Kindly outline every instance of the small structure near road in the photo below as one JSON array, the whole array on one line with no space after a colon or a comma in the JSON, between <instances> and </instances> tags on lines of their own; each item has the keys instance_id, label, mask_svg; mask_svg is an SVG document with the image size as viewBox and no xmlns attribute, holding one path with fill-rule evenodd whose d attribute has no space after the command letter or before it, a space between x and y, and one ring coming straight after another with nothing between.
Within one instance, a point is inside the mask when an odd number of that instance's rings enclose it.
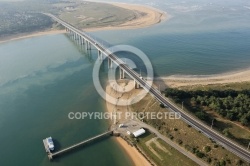
<instances>
[{"instance_id":1,"label":"small structure near road","mask_svg":"<svg viewBox=\"0 0 250 166\"><path fill-rule=\"evenodd\" d=\"M119 124L119 128L125 127L124 126L124 124Z\"/></svg>"},{"instance_id":2,"label":"small structure near road","mask_svg":"<svg viewBox=\"0 0 250 166\"><path fill-rule=\"evenodd\" d=\"M146 134L146 130L143 128L142 127L139 123L133 120L125 120L127 121L122 121L122 123L114 125L111 127L113 131L113 136L115 132L120 134L115 136L118 136L124 137L128 136L135 137L135 138L140 136L144 134L145 132Z\"/></svg>"},{"instance_id":3,"label":"small structure near road","mask_svg":"<svg viewBox=\"0 0 250 166\"><path fill-rule=\"evenodd\" d=\"M146 131L142 128L134 132L133 133L134 137L136 138L146 133Z\"/></svg>"}]
</instances>

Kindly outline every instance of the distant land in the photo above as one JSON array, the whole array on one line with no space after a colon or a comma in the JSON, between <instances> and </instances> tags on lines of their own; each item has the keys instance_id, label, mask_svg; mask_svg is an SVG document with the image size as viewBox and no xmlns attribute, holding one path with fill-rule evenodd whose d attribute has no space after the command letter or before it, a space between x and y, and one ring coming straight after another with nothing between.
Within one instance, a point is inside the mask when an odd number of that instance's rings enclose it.
<instances>
[{"instance_id":1,"label":"distant land","mask_svg":"<svg viewBox=\"0 0 250 166\"><path fill-rule=\"evenodd\" d=\"M0 41L5 41L11 39L29 35L33 33L55 30L60 30L60 25L55 24L50 18L42 14L42 12L47 12L56 15L80 29L89 30L93 30L114 29L119 29L140 28L149 26L160 22L166 18L166 14L162 12L155 9L143 6L137 5L119 4L101 3L82 1L55 1L51 2L43 1L21 1L19 2L0 2L0 5L2 9L0 12L1 17L0 20Z\"/></svg>"}]
</instances>

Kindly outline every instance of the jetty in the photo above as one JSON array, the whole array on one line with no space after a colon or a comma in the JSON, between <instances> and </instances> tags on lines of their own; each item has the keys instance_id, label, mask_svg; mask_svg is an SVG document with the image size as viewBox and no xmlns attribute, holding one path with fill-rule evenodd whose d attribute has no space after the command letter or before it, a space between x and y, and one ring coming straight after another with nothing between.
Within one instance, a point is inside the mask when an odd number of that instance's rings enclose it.
<instances>
[{"instance_id":1,"label":"jetty","mask_svg":"<svg viewBox=\"0 0 250 166\"><path fill-rule=\"evenodd\" d=\"M113 133L112 129L111 131L108 131L98 135L90 138L86 140L80 142L68 147L56 152L52 153L48 147L46 140L45 138L43 141L44 146L45 148L46 153L47 151L48 157L51 160L56 156L60 155L64 153L72 150L76 148L89 143L93 141L101 138L108 135L112 135Z\"/></svg>"}]
</instances>

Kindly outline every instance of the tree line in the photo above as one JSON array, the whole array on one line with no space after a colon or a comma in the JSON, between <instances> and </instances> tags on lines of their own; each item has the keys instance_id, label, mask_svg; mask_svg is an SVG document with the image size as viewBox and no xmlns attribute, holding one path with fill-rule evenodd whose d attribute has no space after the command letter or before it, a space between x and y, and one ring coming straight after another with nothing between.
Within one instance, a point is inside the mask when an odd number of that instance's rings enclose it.
<instances>
[{"instance_id":1,"label":"tree line","mask_svg":"<svg viewBox=\"0 0 250 166\"><path fill-rule=\"evenodd\" d=\"M36 13L22 12L23 13L17 12L10 13L12 12L8 13L7 13L0 18L1 25L0 26L0 37L9 36L7 35L12 35L20 33L32 32L46 29L51 27L53 23L51 19L47 16L44 15L40 13Z\"/></svg>"},{"instance_id":2,"label":"tree line","mask_svg":"<svg viewBox=\"0 0 250 166\"><path fill-rule=\"evenodd\" d=\"M248 127L250 124L250 90L246 90L238 91L230 89L221 91L217 90L211 90L205 91L199 90L191 91L187 91L171 88L169 88L164 91L166 97L172 98L175 102L180 103L184 101L185 105L190 109L190 111L194 112L196 116L202 120L206 121L210 123L212 121L206 112L206 110L211 110L217 112L221 116L229 120L242 122L240 123Z\"/></svg>"}]
</instances>

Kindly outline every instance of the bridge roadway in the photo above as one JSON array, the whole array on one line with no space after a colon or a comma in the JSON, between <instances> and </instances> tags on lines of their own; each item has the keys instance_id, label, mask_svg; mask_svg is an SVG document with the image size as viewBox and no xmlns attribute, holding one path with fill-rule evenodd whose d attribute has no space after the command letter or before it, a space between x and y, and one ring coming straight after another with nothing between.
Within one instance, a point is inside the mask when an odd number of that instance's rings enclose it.
<instances>
[{"instance_id":1,"label":"bridge roadway","mask_svg":"<svg viewBox=\"0 0 250 166\"><path fill-rule=\"evenodd\" d=\"M207 137L211 138L224 147L241 158L249 163L250 163L250 155L249 151L241 146L233 142L219 133L215 131L199 120L189 115L186 112L179 108L173 103L166 98L156 89L150 86L145 79L140 77L140 75L133 70L114 54L107 49L97 41L95 40L90 36L84 32L80 30L58 18L50 14L46 14L62 25L66 28L76 33L89 42L108 57L122 69L133 79L138 83L148 92L152 95L161 103L175 112L180 113L183 120L198 130L202 131Z\"/></svg>"}]
</instances>

